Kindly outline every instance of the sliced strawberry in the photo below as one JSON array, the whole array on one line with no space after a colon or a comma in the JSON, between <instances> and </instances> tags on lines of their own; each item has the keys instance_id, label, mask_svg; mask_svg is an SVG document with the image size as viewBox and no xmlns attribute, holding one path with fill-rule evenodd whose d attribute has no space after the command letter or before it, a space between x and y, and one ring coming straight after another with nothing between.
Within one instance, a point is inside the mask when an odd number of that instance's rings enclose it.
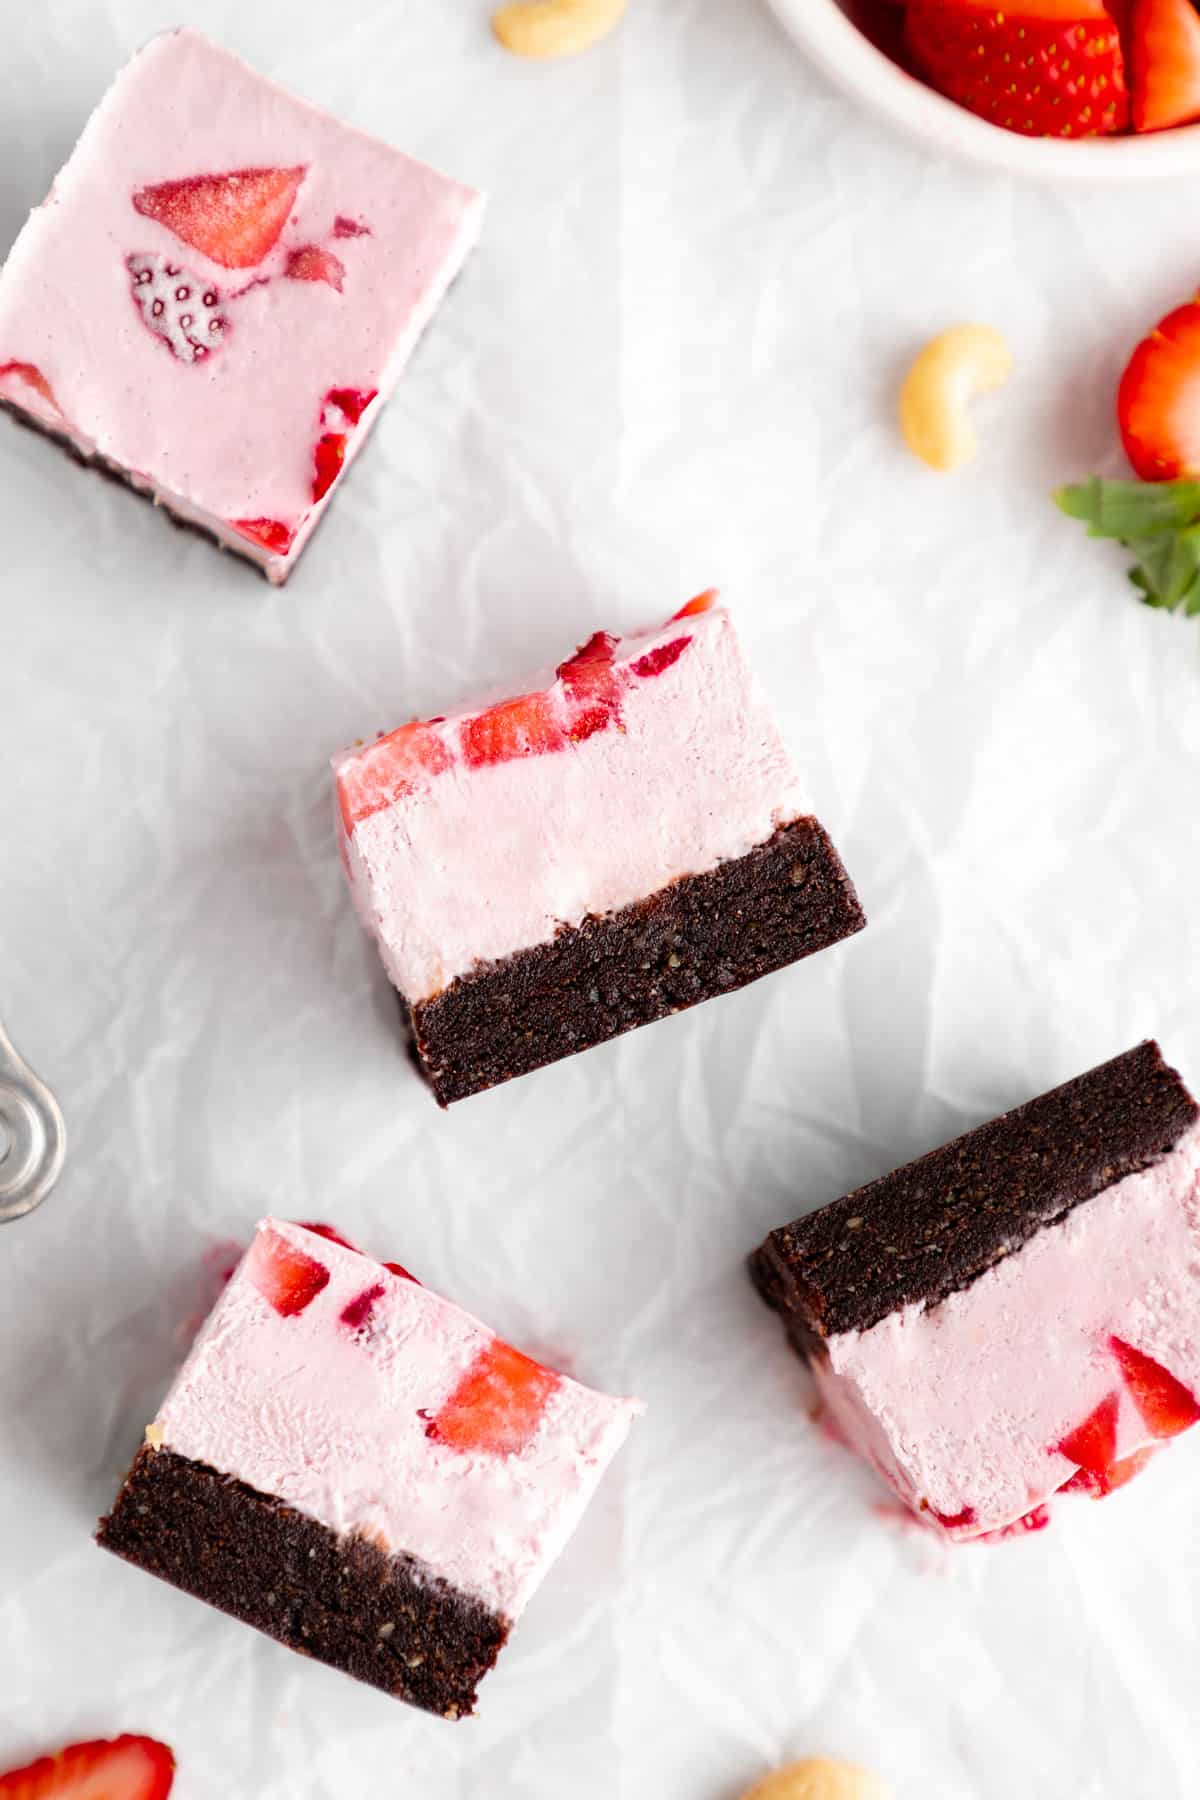
<instances>
[{"instance_id":1,"label":"sliced strawberry","mask_svg":"<svg viewBox=\"0 0 1200 1800\"><path fill-rule=\"evenodd\" d=\"M124 1734L114 1739L81 1742L0 1776L0 1800L165 1800L174 1783L175 1759L167 1745L142 1735Z\"/></svg>"},{"instance_id":2,"label":"sliced strawberry","mask_svg":"<svg viewBox=\"0 0 1200 1800\"><path fill-rule=\"evenodd\" d=\"M700 593L687 602L673 617L675 620L697 615L712 609L717 604L719 597L719 589L711 588Z\"/></svg>"},{"instance_id":3,"label":"sliced strawberry","mask_svg":"<svg viewBox=\"0 0 1200 1800\"><path fill-rule=\"evenodd\" d=\"M444 741L430 725L415 721L378 740L340 770L337 783L340 807L347 834L351 834L358 823L395 803L398 799L427 784L430 778L450 768L453 758Z\"/></svg>"},{"instance_id":4,"label":"sliced strawberry","mask_svg":"<svg viewBox=\"0 0 1200 1800\"><path fill-rule=\"evenodd\" d=\"M482 1349L427 1428L427 1437L456 1450L505 1457L519 1454L534 1437L546 1404L559 1384L559 1376L497 1338Z\"/></svg>"},{"instance_id":5,"label":"sliced strawberry","mask_svg":"<svg viewBox=\"0 0 1200 1800\"><path fill-rule=\"evenodd\" d=\"M34 364L16 361L10 361L0 364L0 382L7 377L16 378L34 389L57 413L61 411L50 383L39 368Z\"/></svg>"},{"instance_id":6,"label":"sliced strawberry","mask_svg":"<svg viewBox=\"0 0 1200 1800\"><path fill-rule=\"evenodd\" d=\"M334 1228L326 1223L306 1221L299 1223L301 1228L318 1235L357 1254L362 1254L355 1246Z\"/></svg>"},{"instance_id":7,"label":"sliced strawberry","mask_svg":"<svg viewBox=\"0 0 1200 1800\"><path fill-rule=\"evenodd\" d=\"M578 742L611 725L619 724L621 693L613 665L618 640L609 633L601 631L595 634L557 669L557 673L566 690L569 719L566 733L572 740Z\"/></svg>"},{"instance_id":8,"label":"sliced strawberry","mask_svg":"<svg viewBox=\"0 0 1200 1800\"><path fill-rule=\"evenodd\" d=\"M399 1277L417 1285L421 1285L417 1278L405 1267L396 1262L388 1261L381 1265L390 1272Z\"/></svg>"},{"instance_id":9,"label":"sliced strawberry","mask_svg":"<svg viewBox=\"0 0 1200 1800\"><path fill-rule=\"evenodd\" d=\"M692 641L691 636L682 636L654 649L631 663L630 667L633 674L642 678L652 678L658 676L677 661Z\"/></svg>"},{"instance_id":10,"label":"sliced strawberry","mask_svg":"<svg viewBox=\"0 0 1200 1800\"><path fill-rule=\"evenodd\" d=\"M1130 1482L1146 1465L1155 1453L1155 1447L1149 1446L1113 1463L1103 1474L1098 1474L1081 1467L1065 1482L1060 1485L1059 1492L1086 1492L1094 1498L1101 1498Z\"/></svg>"},{"instance_id":11,"label":"sliced strawberry","mask_svg":"<svg viewBox=\"0 0 1200 1800\"><path fill-rule=\"evenodd\" d=\"M335 239L344 239L367 235L371 235L370 227L345 215L339 215L335 217L333 227L333 235Z\"/></svg>"},{"instance_id":12,"label":"sliced strawberry","mask_svg":"<svg viewBox=\"0 0 1200 1800\"><path fill-rule=\"evenodd\" d=\"M1189 0L1135 0L1130 31L1131 55L1132 116L1135 132L1149 132L1181 125L1200 118L1200 19Z\"/></svg>"},{"instance_id":13,"label":"sliced strawberry","mask_svg":"<svg viewBox=\"0 0 1200 1800\"><path fill-rule=\"evenodd\" d=\"M1169 1438L1179 1434L1200 1420L1200 1405L1191 1391L1155 1359L1113 1335L1108 1342L1122 1370L1127 1387L1147 1427L1156 1438Z\"/></svg>"},{"instance_id":14,"label":"sliced strawberry","mask_svg":"<svg viewBox=\"0 0 1200 1800\"><path fill-rule=\"evenodd\" d=\"M139 252L125 258L131 279L133 300L143 324L179 360L189 364L205 361L221 348L228 332L228 319L220 309L223 301L220 289L165 256Z\"/></svg>"},{"instance_id":15,"label":"sliced strawberry","mask_svg":"<svg viewBox=\"0 0 1200 1800\"><path fill-rule=\"evenodd\" d=\"M463 753L468 766L477 767L565 749L568 738L556 715L552 693L536 692L496 705L466 721L462 729Z\"/></svg>"},{"instance_id":16,"label":"sliced strawberry","mask_svg":"<svg viewBox=\"0 0 1200 1800\"><path fill-rule=\"evenodd\" d=\"M366 409L377 396L377 390L339 388L329 390L323 401L321 414L323 431L314 451L314 476L312 495L314 504L323 499L342 473L350 434Z\"/></svg>"},{"instance_id":17,"label":"sliced strawberry","mask_svg":"<svg viewBox=\"0 0 1200 1800\"><path fill-rule=\"evenodd\" d=\"M315 471L312 489L312 497L314 504L324 498L342 473L348 439L343 433L327 433L320 436L314 452L314 463Z\"/></svg>"},{"instance_id":18,"label":"sliced strawberry","mask_svg":"<svg viewBox=\"0 0 1200 1800\"><path fill-rule=\"evenodd\" d=\"M296 1316L304 1310L329 1282L329 1270L313 1257L294 1247L273 1231L265 1230L258 1234L249 1252L248 1276L255 1288L283 1317Z\"/></svg>"},{"instance_id":19,"label":"sliced strawberry","mask_svg":"<svg viewBox=\"0 0 1200 1800\"><path fill-rule=\"evenodd\" d=\"M1089 1474L1106 1480L1115 1459L1119 1396L1114 1392L1100 1402L1089 1416L1053 1447Z\"/></svg>"},{"instance_id":20,"label":"sliced strawberry","mask_svg":"<svg viewBox=\"0 0 1200 1800\"><path fill-rule=\"evenodd\" d=\"M339 293L343 291L345 268L340 259L331 252L314 245L308 245L294 251L289 255L285 270L286 277L294 280L326 283Z\"/></svg>"},{"instance_id":21,"label":"sliced strawberry","mask_svg":"<svg viewBox=\"0 0 1200 1800\"><path fill-rule=\"evenodd\" d=\"M341 1322L352 1330L362 1329L368 1322L376 1301L386 1292L383 1283L375 1283L364 1290L344 1307L340 1315Z\"/></svg>"},{"instance_id":22,"label":"sliced strawberry","mask_svg":"<svg viewBox=\"0 0 1200 1800\"><path fill-rule=\"evenodd\" d=\"M378 389L335 388L328 391L323 402L323 413L327 424L334 427L340 424L357 425L366 409L377 396ZM341 415L340 419L332 415Z\"/></svg>"},{"instance_id":23,"label":"sliced strawberry","mask_svg":"<svg viewBox=\"0 0 1200 1800\"><path fill-rule=\"evenodd\" d=\"M1138 475L1151 482L1200 477L1200 304L1193 300L1169 313L1137 347L1120 381L1117 400L1118 421L1126 454Z\"/></svg>"},{"instance_id":24,"label":"sliced strawberry","mask_svg":"<svg viewBox=\"0 0 1200 1800\"><path fill-rule=\"evenodd\" d=\"M1123 55L1117 26L1097 0L1079 0L1069 11L1056 0L1019 0L1015 9L1002 3L983 5L973 0L911 0L906 16L906 45L916 69L939 91L990 122L1023 135L1069 137L1111 134L1127 127L1129 115Z\"/></svg>"},{"instance_id":25,"label":"sliced strawberry","mask_svg":"<svg viewBox=\"0 0 1200 1800\"><path fill-rule=\"evenodd\" d=\"M231 520L232 527L242 535L276 554L287 555L295 538L295 530L281 521L265 518Z\"/></svg>"},{"instance_id":26,"label":"sliced strawberry","mask_svg":"<svg viewBox=\"0 0 1200 1800\"><path fill-rule=\"evenodd\" d=\"M178 238L222 266L237 269L250 268L261 262L275 245L290 214L305 173L304 167L288 168L254 168L168 181L141 189L132 196L136 211L157 221Z\"/></svg>"}]
</instances>

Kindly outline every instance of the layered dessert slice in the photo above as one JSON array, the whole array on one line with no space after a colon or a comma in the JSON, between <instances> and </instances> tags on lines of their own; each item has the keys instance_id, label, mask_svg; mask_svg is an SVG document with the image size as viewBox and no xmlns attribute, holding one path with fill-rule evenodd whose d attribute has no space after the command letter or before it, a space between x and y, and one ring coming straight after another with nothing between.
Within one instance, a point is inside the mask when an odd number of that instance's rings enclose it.
<instances>
[{"instance_id":1,"label":"layered dessert slice","mask_svg":"<svg viewBox=\"0 0 1200 1800\"><path fill-rule=\"evenodd\" d=\"M411 349L479 235L482 197L283 91L192 29L179 29L154 38L119 74L97 108L46 201L31 214L0 274L0 404L259 566L276 583L284 581L397 381Z\"/></svg>"},{"instance_id":2,"label":"layered dessert slice","mask_svg":"<svg viewBox=\"0 0 1200 1800\"><path fill-rule=\"evenodd\" d=\"M752 1258L752 1273L766 1301L780 1312L796 1350L810 1364L831 1425L932 1529L954 1539L1044 1525L1052 1497L1071 1490L1103 1497L1131 1478L1163 1442L1200 1419L1200 1111L1179 1077L1151 1041L771 1235Z\"/></svg>"},{"instance_id":3,"label":"layered dessert slice","mask_svg":"<svg viewBox=\"0 0 1200 1800\"><path fill-rule=\"evenodd\" d=\"M328 1229L264 1221L180 1371L97 1538L104 1547L279 1640L408 1702L452 1719L467 1714L525 1604L572 1532L640 1407L593 1391L515 1351L464 1311L420 1285L398 1265L372 1262Z\"/></svg>"},{"instance_id":4,"label":"layered dessert slice","mask_svg":"<svg viewBox=\"0 0 1200 1800\"><path fill-rule=\"evenodd\" d=\"M407 1011L419 1066L444 1105L755 979L844 938L866 922L837 852L811 812L738 644L730 617L710 592L690 603L663 628L620 640L602 631L522 696L413 724L334 758L344 857L358 906Z\"/></svg>"}]
</instances>

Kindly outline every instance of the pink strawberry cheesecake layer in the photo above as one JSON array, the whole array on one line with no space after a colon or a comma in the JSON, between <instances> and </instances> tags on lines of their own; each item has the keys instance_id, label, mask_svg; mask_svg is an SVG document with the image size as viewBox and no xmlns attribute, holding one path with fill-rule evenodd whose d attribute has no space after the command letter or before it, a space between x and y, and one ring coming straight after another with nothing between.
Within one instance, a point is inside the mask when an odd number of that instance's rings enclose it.
<instances>
[{"instance_id":1,"label":"pink strawberry cheesecake layer","mask_svg":"<svg viewBox=\"0 0 1200 1800\"><path fill-rule=\"evenodd\" d=\"M245 1555L257 1544L282 1564L240 1608L192 1581L178 1582L262 1628L298 1547L329 1544L343 1557L367 1557L368 1599L399 1580L402 1606L410 1606L412 1589L439 1598L442 1634L452 1651L463 1637L503 1640L572 1532L639 1411L640 1403L595 1392L523 1355L399 1268L366 1258L330 1232L271 1219L263 1222L159 1410L131 1479L134 1491L172 1468L216 1483L219 1496L244 1492ZM368 1647L384 1646L380 1686L389 1684L399 1650L428 1672L431 1650L390 1614L367 1631ZM178 1573L130 1551L141 1496L126 1503L129 1484L101 1531L101 1542L178 1581ZM284 1549L263 1540L261 1508L293 1523ZM169 1529L196 1530L193 1516L170 1498L155 1501ZM335 1596L319 1589L294 1604L332 1611ZM464 1705L453 1682L435 1697L435 1710ZM239 1554L238 1544L212 1540L211 1558ZM324 1657L361 1675L348 1656ZM471 1665L468 1687L484 1672Z\"/></svg>"},{"instance_id":2,"label":"pink strawberry cheesecake layer","mask_svg":"<svg viewBox=\"0 0 1200 1800\"><path fill-rule=\"evenodd\" d=\"M485 1047L425 1046L436 1034L433 1009L456 993L454 1029L474 1032L488 1009L497 1028L532 984L560 996L548 1033L558 1046L538 1041L530 1067L586 1045L764 973L859 928L863 917L837 854L816 822L724 608L707 592L660 628L620 639L602 631L517 698L460 708L344 752L334 759L345 861L359 912L378 943L386 970L413 1015L418 1052L429 1074L464 1054L476 1068L451 1079L471 1092L507 1075L494 1067L484 1080ZM474 982L480 1017L467 1018L465 991ZM538 1037L538 1022L524 1014L513 1029ZM754 947L739 948L739 927L754 931ZM551 948L554 954L535 968L527 959ZM490 1009L478 985L492 982ZM491 1063L512 1061L502 1045Z\"/></svg>"},{"instance_id":3,"label":"pink strawberry cheesecake layer","mask_svg":"<svg viewBox=\"0 0 1200 1800\"><path fill-rule=\"evenodd\" d=\"M1051 1499L1065 1491L1104 1497L1134 1477L1157 1448L1200 1418L1200 1125L1192 1098L1152 1044L1143 1046L768 1238L751 1263L755 1277L811 1368L830 1422L924 1522L951 1538L971 1538L1047 1524Z\"/></svg>"},{"instance_id":4,"label":"pink strawberry cheesecake layer","mask_svg":"<svg viewBox=\"0 0 1200 1800\"><path fill-rule=\"evenodd\" d=\"M414 344L479 236L482 196L286 93L192 29L157 36L122 70L96 109L46 201L31 214L0 274L0 401L260 566L273 582L283 582L394 387Z\"/></svg>"},{"instance_id":5,"label":"pink strawberry cheesecake layer","mask_svg":"<svg viewBox=\"0 0 1200 1800\"><path fill-rule=\"evenodd\" d=\"M1131 1478L1161 1441L1200 1417L1194 1396L1200 1393L1200 1129L1192 1128L1158 1165L1126 1177L933 1308L906 1306L869 1330L835 1335L813 1368L819 1392L846 1441L870 1459L915 1510L925 1512L952 1536L965 1538L1005 1528L1065 1488L1101 1494Z\"/></svg>"}]
</instances>

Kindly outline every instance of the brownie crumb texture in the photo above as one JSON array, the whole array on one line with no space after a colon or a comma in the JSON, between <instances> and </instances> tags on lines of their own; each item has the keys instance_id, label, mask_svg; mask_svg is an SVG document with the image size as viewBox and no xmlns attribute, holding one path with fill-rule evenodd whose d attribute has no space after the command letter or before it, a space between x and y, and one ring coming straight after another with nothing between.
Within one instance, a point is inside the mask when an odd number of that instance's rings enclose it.
<instances>
[{"instance_id":1,"label":"brownie crumb texture","mask_svg":"<svg viewBox=\"0 0 1200 1800\"><path fill-rule=\"evenodd\" d=\"M560 932L551 942L517 953L457 979L438 996L407 1009L419 1066L443 1106L753 981L861 930L866 919L836 850L818 821L807 817L781 827L763 845L704 874L680 878L644 901Z\"/></svg>"},{"instance_id":2,"label":"brownie crumb texture","mask_svg":"<svg viewBox=\"0 0 1200 1800\"><path fill-rule=\"evenodd\" d=\"M782 1314L795 1347L805 1357L817 1353L825 1339L845 1331L865 1331L901 1307L919 1303L932 1306L970 1283L1041 1230L1118 1181L1163 1159L1196 1121L1200 1111L1178 1074L1165 1063L1156 1042L1148 1042L770 1235L750 1259L751 1273L765 1300Z\"/></svg>"},{"instance_id":3,"label":"brownie crumb texture","mask_svg":"<svg viewBox=\"0 0 1200 1800\"><path fill-rule=\"evenodd\" d=\"M392 1555L361 1537L345 1538L285 1504L207 1466L164 1449L141 1448L111 1513L100 1522L96 1541L115 1554L295 1649L418 1707L454 1720L472 1713L479 1681L493 1666L508 1636L508 1623L474 1598L464 1595L408 1557Z\"/></svg>"}]
</instances>

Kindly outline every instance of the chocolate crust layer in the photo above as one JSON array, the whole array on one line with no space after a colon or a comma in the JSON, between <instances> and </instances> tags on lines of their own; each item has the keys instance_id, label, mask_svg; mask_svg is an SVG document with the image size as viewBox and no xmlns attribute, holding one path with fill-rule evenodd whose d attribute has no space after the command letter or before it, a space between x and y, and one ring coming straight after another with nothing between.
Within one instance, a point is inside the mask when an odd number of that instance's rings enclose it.
<instances>
[{"instance_id":1,"label":"chocolate crust layer","mask_svg":"<svg viewBox=\"0 0 1200 1800\"><path fill-rule=\"evenodd\" d=\"M1160 1162L1200 1115L1200 1109L1155 1042L1149 1041L770 1235L750 1259L751 1274L767 1303L783 1314L791 1338L802 1355L817 1354L824 1339L845 1331L865 1331L892 1312L915 1303L933 1305L966 1286L1041 1230L1124 1177Z\"/></svg>"},{"instance_id":2,"label":"chocolate crust layer","mask_svg":"<svg viewBox=\"0 0 1200 1800\"><path fill-rule=\"evenodd\" d=\"M493 1666L508 1634L508 1624L481 1602L456 1590L411 1557L390 1555L363 1538L344 1538L279 1500L172 1451L142 1447L110 1513L100 1522L96 1540L106 1549L297 1650L414 1705L452 1719L471 1713L479 1681Z\"/></svg>"},{"instance_id":3,"label":"chocolate crust layer","mask_svg":"<svg viewBox=\"0 0 1200 1800\"><path fill-rule=\"evenodd\" d=\"M836 850L817 820L805 817L778 828L765 843L709 872L679 879L643 901L561 932L552 940L461 976L434 998L407 1008L419 1066L443 1106L745 984L843 939L865 926L865 916Z\"/></svg>"},{"instance_id":4,"label":"chocolate crust layer","mask_svg":"<svg viewBox=\"0 0 1200 1800\"><path fill-rule=\"evenodd\" d=\"M82 452L73 440L22 409L16 402L0 397L0 413L6 413L18 424L49 441L65 452L81 468L93 471L144 500L151 501L176 529L201 538L221 551L225 551L252 568L270 583L270 578L264 565L255 559L248 549L244 551L234 543L226 543L207 527L178 513L164 500L155 501L152 494L140 486L127 471L99 453L89 457ZM275 586L283 586L291 571L289 567Z\"/></svg>"}]
</instances>

